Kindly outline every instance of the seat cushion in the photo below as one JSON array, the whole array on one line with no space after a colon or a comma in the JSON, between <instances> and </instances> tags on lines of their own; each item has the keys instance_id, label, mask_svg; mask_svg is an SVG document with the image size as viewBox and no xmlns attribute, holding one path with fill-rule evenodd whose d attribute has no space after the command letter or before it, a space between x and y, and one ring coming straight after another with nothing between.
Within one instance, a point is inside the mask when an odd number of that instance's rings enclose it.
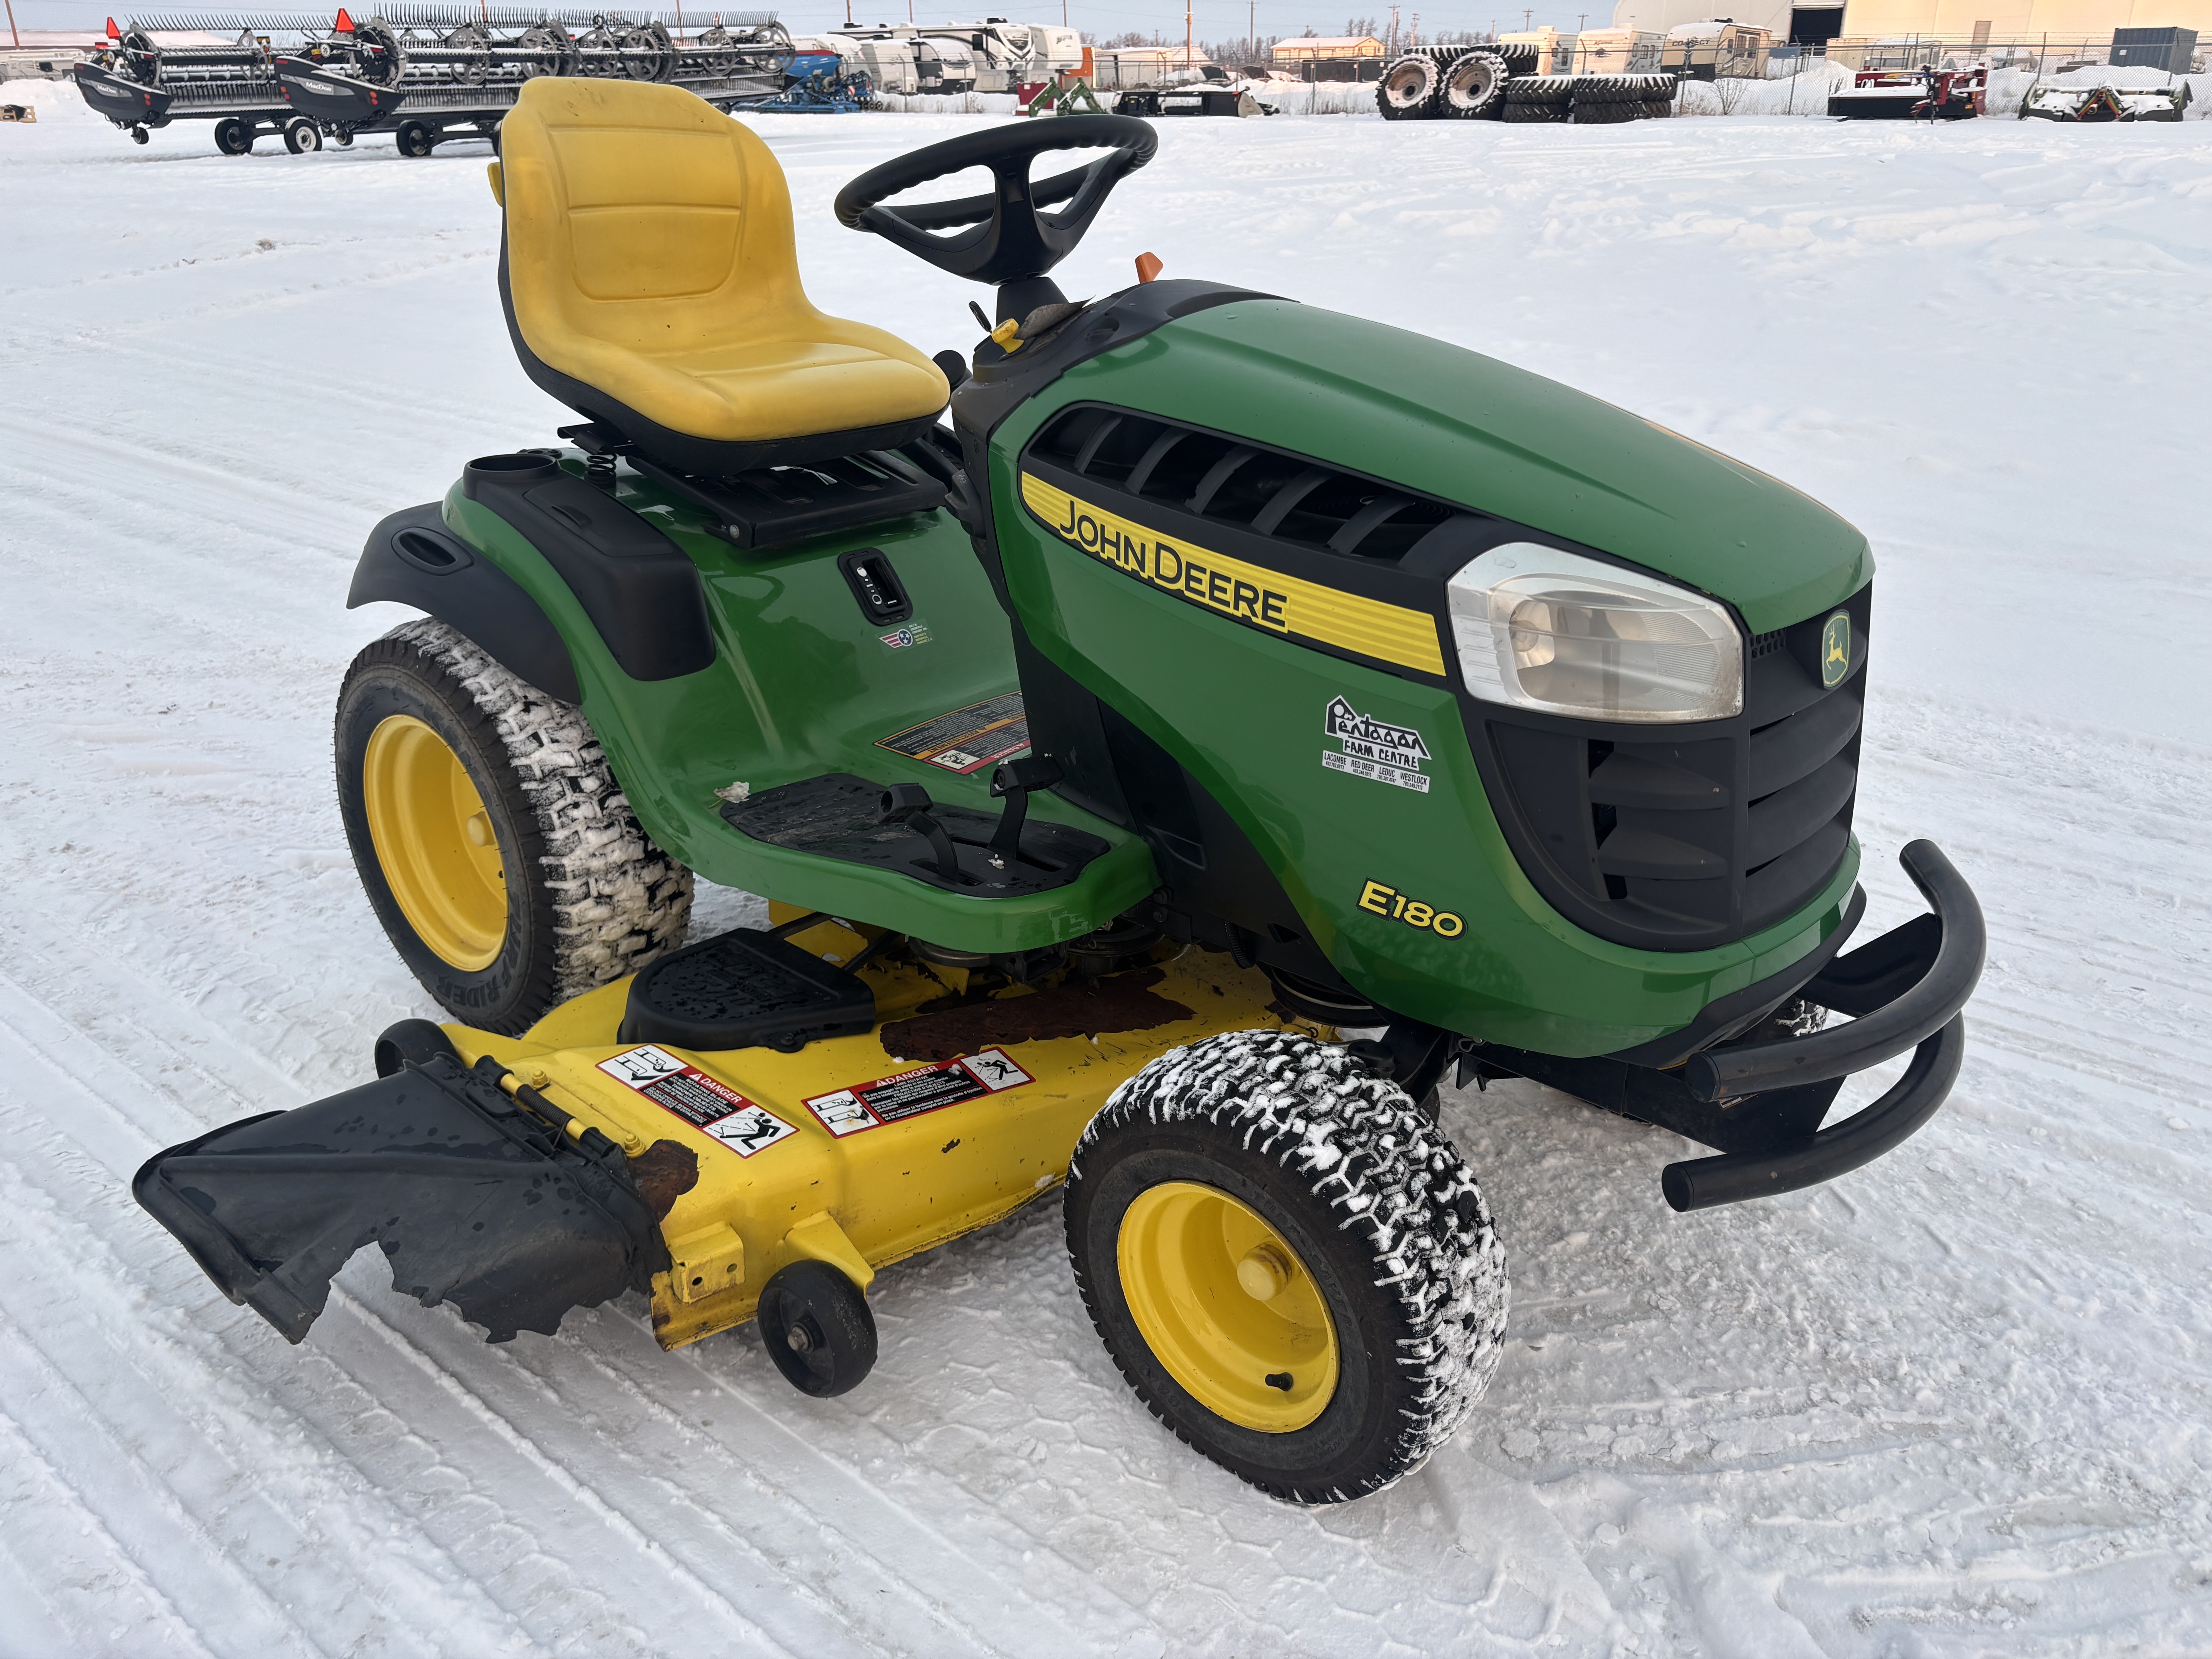
<instances>
[{"instance_id":1,"label":"seat cushion","mask_svg":"<svg viewBox=\"0 0 2212 1659\"><path fill-rule=\"evenodd\" d=\"M549 387L598 419L614 408L642 418L632 423L711 444L750 445L897 426L935 416L949 396L945 375L921 352L884 331L822 313L807 301L799 277L788 191L775 157L751 131L679 88L629 82L544 77L527 82L503 125L500 177L506 216L506 292L517 340L547 369ZM558 383L565 379L601 395L584 399Z\"/></svg>"}]
</instances>

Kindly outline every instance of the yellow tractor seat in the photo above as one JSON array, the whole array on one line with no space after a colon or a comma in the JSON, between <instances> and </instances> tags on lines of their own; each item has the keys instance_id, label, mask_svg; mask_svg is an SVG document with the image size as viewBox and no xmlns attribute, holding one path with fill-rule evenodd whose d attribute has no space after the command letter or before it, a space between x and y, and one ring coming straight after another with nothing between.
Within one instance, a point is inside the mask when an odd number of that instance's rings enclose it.
<instances>
[{"instance_id":1,"label":"yellow tractor seat","mask_svg":"<svg viewBox=\"0 0 2212 1659\"><path fill-rule=\"evenodd\" d=\"M493 185L505 213L500 288L511 335L526 373L549 393L666 465L708 477L897 446L922 434L945 406L950 391L944 374L920 351L883 330L823 314L807 301L798 273L789 192L781 167L758 136L686 90L657 84L543 77L527 82L503 125Z\"/></svg>"}]
</instances>

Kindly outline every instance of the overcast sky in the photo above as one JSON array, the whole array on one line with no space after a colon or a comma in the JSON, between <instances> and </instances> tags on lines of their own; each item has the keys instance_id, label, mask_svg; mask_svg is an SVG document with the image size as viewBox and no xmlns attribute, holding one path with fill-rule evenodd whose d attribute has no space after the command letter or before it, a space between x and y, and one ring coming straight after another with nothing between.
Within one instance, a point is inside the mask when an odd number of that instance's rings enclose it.
<instances>
[{"instance_id":1,"label":"overcast sky","mask_svg":"<svg viewBox=\"0 0 2212 1659\"><path fill-rule=\"evenodd\" d=\"M1194 0L1194 28L1200 39L1243 38L1249 15L1259 35L1342 33L1348 15L1372 14L1387 24L1389 9L1366 3L1332 11L1318 0L1261 0L1249 9L1237 0ZM1140 0L1096 4L1092 0L1064 0L1066 21L1104 40L1135 29L1179 40L1184 31L1181 6L1145 5ZM33 29L100 29L110 10L103 0L9 0L20 27ZM1523 11L1501 12L1493 0L1445 0L1442 4L1419 7L1421 31L1522 27ZM1025 22L1061 22L1063 0L1042 9L1002 1L957 14L923 0L914 0L920 21L968 20L984 15L1005 15ZM780 15L794 33L815 33L845 20L842 1L779 8ZM904 21L908 0L855 0L854 20L864 22ZM1573 28L1580 14L1540 6L1534 12L1535 24ZM278 0L257 0L252 9L291 10ZM1607 3L1603 10L1589 14L1594 25L1609 23L1612 10ZM550 9L576 9L585 0L550 0ZM1401 5L1401 27L1410 27L1415 7ZM145 0L145 11L172 9L163 0ZM126 15L125 0L113 0L118 20ZM361 10L374 15L376 0L363 0Z\"/></svg>"}]
</instances>

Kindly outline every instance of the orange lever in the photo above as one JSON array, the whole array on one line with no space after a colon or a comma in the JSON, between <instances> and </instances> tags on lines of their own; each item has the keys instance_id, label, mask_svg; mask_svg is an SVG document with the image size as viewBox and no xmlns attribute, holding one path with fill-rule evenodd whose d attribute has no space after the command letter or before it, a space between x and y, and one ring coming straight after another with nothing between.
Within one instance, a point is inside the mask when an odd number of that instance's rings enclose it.
<instances>
[{"instance_id":1,"label":"orange lever","mask_svg":"<svg viewBox=\"0 0 2212 1659\"><path fill-rule=\"evenodd\" d=\"M1148 251L1137 256L1134 264L1139 283L1148 283L1156 279L1164 268L1164 262Z\"/></svg>"}]
</instances>

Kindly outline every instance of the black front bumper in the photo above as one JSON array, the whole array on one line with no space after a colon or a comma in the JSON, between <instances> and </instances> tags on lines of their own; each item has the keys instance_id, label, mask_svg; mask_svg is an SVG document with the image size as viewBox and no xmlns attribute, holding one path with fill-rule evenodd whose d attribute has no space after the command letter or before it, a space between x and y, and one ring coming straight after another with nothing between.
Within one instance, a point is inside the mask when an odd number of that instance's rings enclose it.
<instances>
[{"instance_id":1,"label":"black front bumper","mask_svg":"<svg viewBox=\"0 0 2212 1659\"><path fill-rule=\"evenodd\" d=\"M1477 1075L1519 1074L1613 1110L1667 1127L1716 1148L1720 1155L1674 1163L1662 1172L1662 1192L1672 1208L1682 1212L1794 1190L1840 1176L1892 1150L1925 1124L1944 1102L1959 1073L1966 1048L1962 1008L1978 983L1987 949L1984 921L1973 892L1940 848L1923 839L1904 848L1899 860L1932 910L1818 969L1802 984L1774 993L1775 1004L1796 998L1850 1018L1844 1024L1779 1040L1714 1046L1662 1069L1617 1056L1572 1060L1480 1044L1462 1066ZM1844 1079L1909 1051L1914 1055L1904 1076L1875 1101L1832 1127L1820 1127Z\"/></svg>"}]
</instances>

